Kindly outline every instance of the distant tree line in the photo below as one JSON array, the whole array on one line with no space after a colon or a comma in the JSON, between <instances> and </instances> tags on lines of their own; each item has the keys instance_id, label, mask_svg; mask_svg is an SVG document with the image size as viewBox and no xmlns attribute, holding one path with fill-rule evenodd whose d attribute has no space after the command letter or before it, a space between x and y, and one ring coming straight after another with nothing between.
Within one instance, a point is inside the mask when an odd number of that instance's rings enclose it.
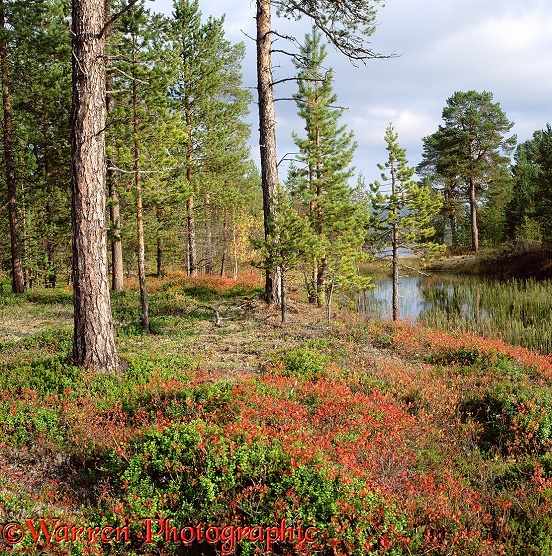
<instances>
[{"instance_id":1,"label":"distant tree line","mask_svg":"<svg viewBox=\"0 0 552 556\"><path fill-rule=\"evenodd\" d=\"M552 246L550 210L552 199L552 176L550 172L552 157L551 129L549 123L544 130L535 131L532 139L516 146L516 136L507 136L514 123L509 121L498 103L493 102L493 95L489 92L455 92L449 99L443 111L444 124L433 134L423 139L423 159L417 169L419 174L432 188L441 192L443 203L439 218L435 222L438 240L454 247L469 247L474 251L478 250L481 243L490 246L506 241L540 242L547 247ZM515 151L513 162L510 156Z\"/></svg>"}]
</instances>

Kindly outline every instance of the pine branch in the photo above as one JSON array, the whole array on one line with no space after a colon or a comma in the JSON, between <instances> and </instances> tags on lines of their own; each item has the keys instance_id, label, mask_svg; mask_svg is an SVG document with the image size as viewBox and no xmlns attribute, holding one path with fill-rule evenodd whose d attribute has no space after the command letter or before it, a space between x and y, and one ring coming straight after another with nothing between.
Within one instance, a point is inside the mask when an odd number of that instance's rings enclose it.
<instances>
[{"instance_id":1,"label":"pine branch","mask_svg":"<svg viewBox=\"0 0 552 556\"><path fill-rule=\"evenodd\" d=\"M100 30L99 38L103 37L105 33L109 31L111 24L124 14L130 10L139 0L130 0L128 5L121 10L115 14L111 16L109 20L105 23L101 31Z\"/></svg>"}]
</instances>

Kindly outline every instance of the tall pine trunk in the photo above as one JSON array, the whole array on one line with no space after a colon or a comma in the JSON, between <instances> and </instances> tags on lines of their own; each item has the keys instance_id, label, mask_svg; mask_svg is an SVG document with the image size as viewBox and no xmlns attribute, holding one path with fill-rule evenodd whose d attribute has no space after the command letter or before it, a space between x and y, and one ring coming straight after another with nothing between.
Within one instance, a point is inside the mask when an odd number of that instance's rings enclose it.
<instances>
[{"instance_id":1,"label":"tall pine trunk","mask_svg":"<svg viewBox=\"0 0 552 556\"><path fill-rule=\"evenodd\" d=\"M213 274L213 254L212 235L212 231L210 197L208 192L205 196L205 204L206 226L206 233L205 256L205 274L209 275Z\"/></svg>"},{"instance_id":2,"label":"tall pine trunk","mask_svg":"<svg viewBox=\"0 0 552 556\"><path fill-rule=\"evenodd\" d=\"M265 240L275 236L275 200L277 195L278 175L275 124L275 110L271 53L271 0L257 0L257 14L256 18L257 30L257 36L256 40L257 50L258 100L260 135L260 154L263 197L264 226ZM279 302L280 284L279 273L277 269L267 268L265 278L265 298L268 303L275 303Z\"/></svg>"},{"instance_id":3,"label":"tall pine trunk","mask_svg":"<svg viewBox=\"0 0 552 556\"><path fill-rule=\"evenodd\" d=\"M120 207L118 194L116 189L115 178L114 161L108 158L107 163L107 180L109 197L110 201L109 205L110 219L110 228L112 276L111 285L112 290L117 291L124 291L124 274L122 245L120 231ZM113 96L110 92L112 85L112 76L108 75L108 81L106 99L107 112L113 109L114 101Z\"/></svg>"},{"instance_id":4,"label":"tall pine trunk","mask_svg":"<svg viewBox=\"0 0 552 556\"><path fill-rule=\"evenodd\" d=\"M156 271L157 278L161 278L164 274L164 247L163 238L161 234L162 218L162 209L158 206L156 210L157 221L158 225L157 238L157 273Z\"/></svg>"},{"instance_id":5,"label":"tall pine trunk","mask_svg":"<svg viewBox=\"0 0 552 556\"><path fill-rule=\"evenodd\" d=\"M392 207L393 220L392 225L392 317L393 321L397 321L399 314L398 298L399 276L399 263L398 256L399 240L398 217L398 210L396 196L396 176L394 166L391 167L392 193L393 204Z\"/></svg>"},{"instance_id":6,"label":"tall pine trunk","mask_svg":"<svg viewBox=\"0 0 552 556\"><path fill-rule=\"evenodd\" d=\"M115 178L114 161L108 158L107 163L107 179L109 199L111 256L111 289L114 291L124 291L124 271L122 245L120 231L120 209L118 193L116 189ZM108 72L106 76L106 105L107 115L114 109L115 101L112 93L113 85L113 76L112 72ZM105 0L105 18L108 19L111 15L111 0ZM109 27L105 32L106 42L112 31Z\"/></svg>"},{"instance_id":7,"label":"tall pine trunk","mask_svg":"<svg viewBox=\"0 0 552 556\"><path fill-rule=\"evenodd\" d=\"M227 256L228 242L228 220L227 213L228 212L224 211L223 216L222 244L222 254L220 272L220 276L224 278L226 271Z\"/></svg>"},{"instance_id":8,"label":"tall pine trunk","mask_svg":"<svg viewBox=\"0 0 552 556\"><path fill-rule=\"evenodd\" d=\"M48 156L44 156L44 168L46 188L48 195L45 207L46 224L49 229L46 240L46 246L47 266L45 279L44 283L45 287L50 287L55 288L57 281L57 271L55 259L55 241L51 230L53 226L54 216L54 212L52 207L53 191L51 180L50 160Z\"/></svg>"},{"instance_id":9,"label":"tall pine trunk","mask_svg":"<svg viewBox=\"0 0 552 556\"><path fill-rule=\"evenodd\" d=\"M134 183L136 210L137 234L137 251L138 273L141 304L141 320L142 328L145 333L149 333L149 311L145 267L145 245L144 236L143 213L142 186L140 176L140 156L139 133L137 101L137 82L135 77L132 81L133 132L134 130ZM132 62L137 63L136 58Z\"/></svg>"},{"instance_id":10,"label":"tall pine trunk","mask_svg":"<svg viewBox=\"0 0 552 556\"><path fill-rule=\"evenodd\" d=\"M479 237L478 233L477 212L476 191L476 187L473 178L470 178L469 187L469 202L470 206L471 228L471 234L472 250L476 252L479 250Z\"/></svg>"},{"instance_id":11,"label":"tall pine trunk","mask_svg":"<svg viewBox=\"0 0 552 556\"><path fill-rule=\"evenodd\" d=\"M237 243L237 234L236 225L234 222L233 227L233 257L234 261L233 268L233 280L235 281L237 280L239 268Z\"/></svg>"},{"instance_id":12,"label":"tall pine trunk","mask_svg":"<svg viewBox=\"0 0 552 556\"><path fill-rule=\"evenodd\" d=\"M399 314L399 307L398 303L399 301L398 292L399 272L398 249L398 226L396 222L394 222L392 232L392 274L393 272L392 281L392 317L393 321L397 321ZM395 206L393 210L395 216L397 210Z\"/></svg>"},{"instance_id":13,"label":"tall pine trunk","mask_svg":"<svg viewBox=\"0 0 552 556\"><path fill-rule=\"evenodd\" d=\"M12 283L12 293L24 293L25 285L22 261L17 202L17 188L14 157L13 152L13 127L9 80L8 56L7 45L5 37L6 30L5 9L4 0L0 0L0 28L4 37L0 44L0 60L2 76L2 96L4 121L3 122L3 147L5 174L8 193L8 213L10 229Z\"/></svg>"},{"instance_id":14,"label":"tall pine trunk","mask_svg":"<svg viewBox=\"0 0 552 556\"><path fill-rule=\"evenodd\" d=\"M73 355L77 365L99 371L117 371L119 367L114 335L109 292L105 204L106 200L105 139L106 112L105 97L106 84L105 61L105 37L102 33L104 22L104 0L72 0L72 89L73 93L71 117L73 260L74 309L74 338Z\"/></svg>"},{"instance_id":15,"label":"tall pine trunk","mask_svg":"<svg viewBox=\"0 0 552 556\"><path fill-rule=\"evenodd\" d=\"M187 234L188 256L188 276L198 276L197 261L196 238L195 224L194 202L193 196L187 200Z\"/></svg>"}]
</instances>

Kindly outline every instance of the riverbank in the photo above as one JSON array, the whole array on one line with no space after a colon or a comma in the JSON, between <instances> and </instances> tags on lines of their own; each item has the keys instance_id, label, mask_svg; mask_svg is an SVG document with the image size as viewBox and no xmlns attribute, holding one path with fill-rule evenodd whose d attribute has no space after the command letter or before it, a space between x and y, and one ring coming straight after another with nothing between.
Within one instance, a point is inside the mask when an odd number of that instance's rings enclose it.
<instances>
[{"instance_id":1,"label":"riverbank","mask_svg":"<svg viewBox=\"0 0 552 556\"><path fill-rule=\"evenodd\" d=\"M477 254L467 254L448 257L441 261L436 261L428 267L429 272L449 274L492 275L496 277L505 277L548 279L552 279L552 251L535 246L511 245L493 249L482 248Z\"/></svg>"},{"instance_id":2,"label":"riverbank","mask_svg":"<svg viewBox=\"0 0 552 556\"><path fill-rule=\"evenodd\" d=\"M471 334L450 334L407 324L372 321L348 312L337 313L330 327L322 311L292 299L288 326L280 326L278 311L261 303L255 283L214 278L187 279L177 276L150 281L151 336L142 335L139 326L140 299L137 290L113 295L119 353L128 367L121 375L97 375L71 365L70 290L41 290L17 297L5 293L0 300L0 320L10 321L11 338L0 342L0 522L13 524L1 535L14 545L11 554L167 555L213 555L223 550L246 556L266 552L272 535L274 552L299 556L457 554L468 556L548 553L552 536L552 461L548 454L552 444L552 358ZM39 306L50 308L51 321L29 325ZM211 306L219 309L224 320L216 325ZM196 536L211 524L210 540ZM291 528L286 537L270 527L282 526ZM161 518L171 519L175 530L165 529ZM70 536L81 527L96 534ZM148 543L148 523L155 526ZM313 542L304 540L308 526Z\"/></svg>"}]
</instances>

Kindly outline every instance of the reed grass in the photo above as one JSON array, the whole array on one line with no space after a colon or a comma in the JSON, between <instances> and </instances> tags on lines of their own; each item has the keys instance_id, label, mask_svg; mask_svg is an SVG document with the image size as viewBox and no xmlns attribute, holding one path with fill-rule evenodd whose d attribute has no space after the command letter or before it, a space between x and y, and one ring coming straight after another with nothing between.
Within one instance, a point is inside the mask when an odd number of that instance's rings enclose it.
<instances>
[{"instance_id":1,"label":"reed grass","mask_svg":"<svg viewBox=\"0 0 552 556\"><path fill-rule=\"evenodd\" d=\"M545 353L552 353L552 281L538 281L534 279L500 281L485 279L464 279L453 283L431 284L431 281L425 281L422 287L422 294L427 306L418 319L430 326L450 330L457 330L475 332L482 335L497 337L508 343L522 346Z\"/></svg>"}]
</instances>

